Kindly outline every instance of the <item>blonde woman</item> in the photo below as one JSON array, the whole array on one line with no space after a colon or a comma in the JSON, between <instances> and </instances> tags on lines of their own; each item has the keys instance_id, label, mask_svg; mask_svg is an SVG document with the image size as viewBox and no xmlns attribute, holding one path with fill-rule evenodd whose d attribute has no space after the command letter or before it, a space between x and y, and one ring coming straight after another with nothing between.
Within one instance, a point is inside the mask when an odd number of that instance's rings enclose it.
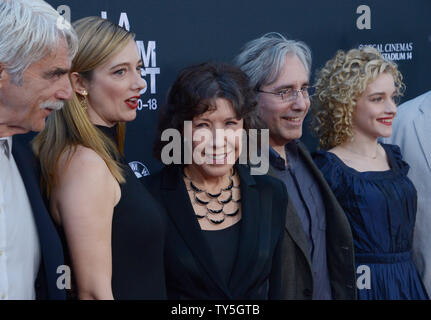
<instances>
[{"instance_id":1,"label":"blonde woman","mask_svg":"<svg viewBox=\"0 0 431 320\"><path fill-rule=\"evenodd\" d=\"M318 151L315 155L315 161L325 177L348 217L354 238L356 267L359 274L358 281L358 298L363 300L374 299L427 299L427 295L412 259L412 238L415 221L417 197L415 187L406 175L410 167L403 161L398 146L378 143L378 138L391 136L392 130L392 122L396 114L396 98L401 95L404 87L401 74L394 63L384 60L377 50L368 47L360 50L354 49L347 52L339 51L334 58L327 62L318 75L316 86L316 96L317 102L313 107L315 128L320 140L320 147L329 151Z\"/></svg>"},{"instance_id":2,"label":"blonde woman","mask_svg":"<svg viewBox=\"0 0 431 320\"><path fill-rule=\"evenodd\" d=\"M164 223L160 215L161 209L138 180L123 158L123 151L125 132L125 122L135 119L140 91L146 86L141 77L141 62L133 34L109 21L96 17L88 17L75 22L74 26L79 38L79 50L72 63L71 76L74 92L72 100L61 110L50 116L45 129L34 140L34 150L40 161L44 185L53 217L62 233L72 266L74 287L71 294L83 299L165 299L163 264L163 242L165 230Z\"/></svg>"}]
</instances>

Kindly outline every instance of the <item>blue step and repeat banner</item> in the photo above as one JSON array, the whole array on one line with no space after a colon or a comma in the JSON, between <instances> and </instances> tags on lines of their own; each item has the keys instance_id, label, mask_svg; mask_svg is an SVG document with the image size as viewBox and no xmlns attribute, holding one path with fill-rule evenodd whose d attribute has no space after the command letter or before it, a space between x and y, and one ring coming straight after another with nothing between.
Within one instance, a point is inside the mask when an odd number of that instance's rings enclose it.
<instances>
[{"instance_id":1,"label":"blue step and repeat banner","mask_svg":"<svg viewBox=\"0 0 431 320\"><path fill-rule=\"evenodd\" d=\"M144 64L143 77L147 83L147 88L140 101L136 120L127 125L126 156L138 176L153 173L162 167L152 156L152 146L154 141L159 109L163 106L167 91L180 69L189 65L209 61L221 61L230 62L246 42L272 31L280 32L290 38L304 41L311 47L313 54L312 83L316 71L339 49L348 49L365 45L373 45L381 51L385 57L398 63L407 87L403 102L431 90L431 79L429 75L431 70L431 0L394 0L390 1L374 0L351 1L343 0L314 0L300 1L278 0L118 0L47 0L51 5L72 22L86 16L99 16L115 22L136 33L136 40ZM302 140L313 150L316 146L316 139L305 129Z\"/></svg>"}]
</instances>

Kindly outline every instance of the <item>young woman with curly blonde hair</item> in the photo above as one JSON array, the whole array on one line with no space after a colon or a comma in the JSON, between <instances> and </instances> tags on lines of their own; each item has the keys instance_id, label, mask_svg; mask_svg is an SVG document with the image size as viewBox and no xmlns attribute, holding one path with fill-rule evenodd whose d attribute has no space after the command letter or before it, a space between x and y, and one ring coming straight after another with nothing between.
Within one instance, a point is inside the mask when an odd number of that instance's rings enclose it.
<instances>
[{"instance_id":1,"label":"young woman with curly blonde hair","mask_svg":"<svg viewBox=\"0 0 431 320\"><path fill-rule=\"evenodd\" d=\"M367 47L346 52L340 50L325 66L319 73L316 84L316 102L312 107L314 126L319 138L320 147L329 151L318 150L315 155L315 161L325 177L344 210L350 222L354 239L356 264L358 275L358 298L363 300L374 299L428 299L427 295L412 259L411 252L417 200L416 189L407 176L409 165L403 161L398 146L378 143L378 138L391 136L392 130L392 122L396 114L396 100L403 92L402 76L395 64L384 59L376 49Z\"/></svg>"}]
</instances>

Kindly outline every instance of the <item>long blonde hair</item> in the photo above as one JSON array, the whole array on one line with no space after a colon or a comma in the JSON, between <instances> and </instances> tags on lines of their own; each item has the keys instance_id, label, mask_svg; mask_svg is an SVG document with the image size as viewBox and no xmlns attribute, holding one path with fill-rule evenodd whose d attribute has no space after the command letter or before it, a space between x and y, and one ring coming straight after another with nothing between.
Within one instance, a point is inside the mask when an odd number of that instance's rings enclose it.
<instances>
[{"instance_id":1,"label":"long blonde hair","mask_svg":"<svg viewBox=\"0 0 431 320\"><path fill-rule=\"evenodd\" d=\"M83 107L82 102L85 97L79 96L74 92L72 97L61 110L56 111L48 117L44 130L37 135L33 141L33 149L41 164L41 183L46 192L47 197L49 197L58 180L58 166L61 155L66 154L66 166L79 145L92 149L103 159L114 178L120 183L125 182L122 167L119 161L124 152L125 122L120 122L117 127L117 146L112 142L104 133L91 123L86 111ZM78 72L84 79L91 81L93 70L107 61L126 46L134 38L134 34L107 20L96 17L87 17L72 23L78 35L79 41L78 52L72 62L71 72Z\"/></svg>"}]
</instances>

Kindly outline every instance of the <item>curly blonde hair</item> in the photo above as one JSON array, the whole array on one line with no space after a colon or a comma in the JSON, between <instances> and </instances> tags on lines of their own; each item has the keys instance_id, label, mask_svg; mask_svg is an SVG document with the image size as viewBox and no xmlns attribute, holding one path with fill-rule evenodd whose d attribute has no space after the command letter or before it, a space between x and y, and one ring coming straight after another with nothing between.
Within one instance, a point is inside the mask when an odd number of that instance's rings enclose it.
<instances>
[{"instance_id":1,"label":"curly blonde hair","mask_svg":"<svg viewBox=\"0 0 431 320\"><path fill-rule=\"evenodd\" d=\"M364 47L360 49L352 49L347 52L341 50L337 51L335 57L327 62L323 68L317 74L315 99L313 100L312 113L313 119L311 124L319 139L320 148L329 149L334 147L344 142L353 137L352 126L352 118L354 113L357 100L365 91L368 85L372 82L382 73L389 73L393 76L397 95L402 96L405 86L402 81L402 76L396 64L383 58L379 51L371 47Z\"/></svg>"}]
</instances>

